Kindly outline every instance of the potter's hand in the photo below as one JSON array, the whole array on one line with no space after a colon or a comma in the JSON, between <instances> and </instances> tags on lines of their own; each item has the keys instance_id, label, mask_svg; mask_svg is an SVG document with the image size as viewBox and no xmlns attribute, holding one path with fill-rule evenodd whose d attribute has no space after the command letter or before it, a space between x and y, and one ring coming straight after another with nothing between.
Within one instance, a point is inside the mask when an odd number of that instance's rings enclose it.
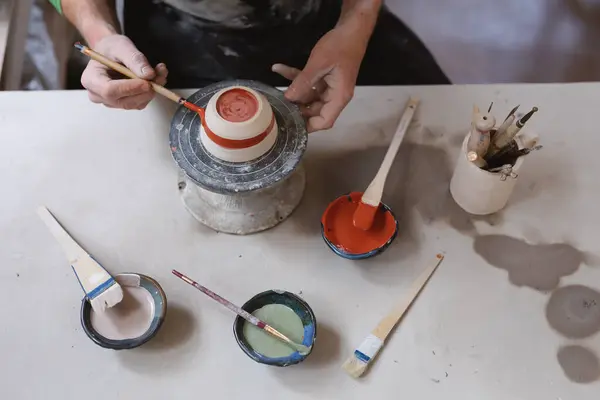
<instances>
[{"instance_id":1,"label":"potter's hand","mask_svg":"<svg viewBox=\"0 0 600 400\"><path fill-rule=\"evenodd\" d=\"M313 49L307 63L302 71L282 64L276 64L272 66L273 71L292 81L285 94L286 98L301 105L302 112L307 120L307 130L312 132L331 128L342 111L352 98L360 65L366 49L366 41L362 40L354 41L352 33L342 26L338 26L322 37Z\"/></svg>"},{"instance_id":2,"label":"potter's hand","mask_svg":"<svg viewBox=\"0 0 600 400\"><path fill-rule=\"evenodd\" d=\"M90 60L81 77L81 83L88 91L90 100L95 103L99 103L112 108L135 109L142 110L152 99L155 94L147 80L152 80L161 85L165 85L168 71L164 63L158 64L155 69L151 67L146 58L135 46L131 40L125 36L114 34L103 38L96 43L94 50L104 55L108 58L123 64L142 79L133 79L125 78L97 61Z\"/></svg>"}]
</instances>

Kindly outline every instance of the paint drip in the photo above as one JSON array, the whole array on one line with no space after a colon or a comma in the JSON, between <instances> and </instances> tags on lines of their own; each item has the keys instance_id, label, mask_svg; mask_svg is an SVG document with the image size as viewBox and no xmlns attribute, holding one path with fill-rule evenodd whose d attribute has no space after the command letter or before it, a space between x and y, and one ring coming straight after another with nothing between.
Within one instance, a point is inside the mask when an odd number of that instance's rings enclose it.
<instances>
[{"instance_id":1,"label":"paint drip","mask_svg":"<svg viewBox=\"0 0 600 400\"><path fill-rule=\"evenodd\" d=\"M218 114L224 119L230 122L243 122L252 118L258 111L258 101L253 94L246 90L238 88L234 88L221 94L217 100L216 107Z\"/></svg>"},{"instance_id":2,"label":"paint drip","mask_svg":"<svg viewBox=\"0 0 600 400\"><path fill-rule=\"evenodd\" d=\"M325 238L340 250L346 253L353 254L365 254L383 247L393 238L397 228L397 223L390 210L380 206L377 210L374 216L372 225L370 229L364 230L355 226L353 220L355 213L359 206L363 194L358 192L354 192L348 195L344 196L337 199L329 205L322 218L323 230Z\"/></svg>"},{"instance_id":3,"label":"paint drip","mask_svg":"<svg viewBox=\"0 0 600 400\"><path fill-rule=\"evenodd\" d=\"M122 286L124 295L122 301L116 305L100 313L91 310L90 321L92 326L96 332L107 339L116 340L121 340L134 339L142 336L150 327L154 316L155 310L154 302L151 293L142 287L126 286Z\"/></svg>"},{"instance_id":4,"label":"paint drip","mask_svg":"<svg viewBox=\"0 0 600 400\"><path fill-rule=\"evenodd\" d=\"M254 311L252 314L285 335L296 343L302 343L304 336L304 328L301 318L290 308L281 304L268 304L259 309ZM261 355L272 358L288 357L296 351L289 346L272 336L263 330L245 321L243 328L243 335L249 346Z\"/></svg>"}]
</instances>

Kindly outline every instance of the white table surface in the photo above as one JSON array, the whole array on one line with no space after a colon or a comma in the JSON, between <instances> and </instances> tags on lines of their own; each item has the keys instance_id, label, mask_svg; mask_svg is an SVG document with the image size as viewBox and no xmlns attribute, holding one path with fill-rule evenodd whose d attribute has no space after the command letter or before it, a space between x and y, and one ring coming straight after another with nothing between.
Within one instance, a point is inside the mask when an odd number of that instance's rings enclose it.
<instances>
[{"instance_id":1,"label":"white table surface","mask_svg":"<svg viewBox=\"0 0 600 400\"><path fill-rule=\"evenodd\" d=\"M557 361L557 350L563 344L580 344L600 353L600 335L581 340L568 340L549 327L544 313L550 294L510 283L506 271L492 266L472 250L475 232L505 234L534 243L567 242L597 259L600 192L598 182L600 171L598 115L600 84L520 85L358 88L355 97L331 131L311 135L305 160L308 174L307 192L299 209L279 227L247 237L219 234L198 224L183 208L177 192L177 169L168 148L168 130L174 106L158 98L144 112L115 110L89 103L85 92L0 92L0 317L0 399L205 399L401 399L598 399L600 383L576 384L567 379ZM509 206L498 217L470 222L472 229L455 229L447 222L448 210L439 206L445 197L459 142L469 126L473 102L486 109L491 100L498 119L519 102L524 112L535 104L541 109L528 125L541 135L544 150L528 156ZM127 351L104 350L88 339L79 323L79 310L82 293L60 249L34 211L44 203L79 242L112 272L140 272L156 278L166 291L169 306L166 322L158 336L141 348ZM260 291L279 287L300 294L312 307L319 321L316 349L305 363L283 369L256 364L239 349L232 335L233 314L171 275L174 266L239 305ZM400 236L384 254L370 261L354 262L336 257L320 238L319 218L329 201L346 191L363 190L375 173L409 93L422 98L414 124L389 177L384 199L401 219ZM339 367L439 250L447 257L378 357L367 376L358 381L350 379ZM574 274L562 278L561 284L580 283L600 289L600 269L582 265Z\"/></svg>"}]
</instances>

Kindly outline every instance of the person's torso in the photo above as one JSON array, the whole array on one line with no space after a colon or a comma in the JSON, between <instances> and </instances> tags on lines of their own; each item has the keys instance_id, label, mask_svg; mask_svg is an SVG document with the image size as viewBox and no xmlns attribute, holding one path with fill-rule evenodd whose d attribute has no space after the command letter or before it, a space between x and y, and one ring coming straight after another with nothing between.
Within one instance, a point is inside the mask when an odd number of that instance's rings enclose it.
<instances>
[{"instance_id":1,"label":"person's torso","mask_svg":"<svg viewBox=\"0 0 600 400\"><path fill-rule=\"evenodd\" d=\"M307 16L318 12L321 6L322 0L152 0L156 2L162 2L191 15L209 25L216 25L231 28L267 27L283 24L292 24L297 23Z\"/></svg>"}]
</instances>

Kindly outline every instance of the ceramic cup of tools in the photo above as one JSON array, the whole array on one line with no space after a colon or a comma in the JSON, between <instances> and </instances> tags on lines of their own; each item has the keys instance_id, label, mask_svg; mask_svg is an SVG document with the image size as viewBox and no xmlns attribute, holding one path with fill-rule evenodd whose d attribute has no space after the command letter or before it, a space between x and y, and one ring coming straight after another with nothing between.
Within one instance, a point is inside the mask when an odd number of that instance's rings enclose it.
<instances>
[{"instance_id":1,"label":"ceramic cup of tools","mask_svg":"<svg viewBox=\"0 0 600 400\"><path fill-rule=\"evenodd\" d=\"M269 151L276 141L278 128L274 113L267 99L257 91L247 87L237 86L232 86L223 89L214 94L207 104L205 111L205 118L202 124L200 137L203 145L211 154L225 161L237 163L249 161L257 158Z\"/></svg>"},{"instance_id":2,"label":"ceramic cup of tools","mask_svg":"<svg viewBox=\"0 0 600 400\"><path fill-rule=\"evenodd\" d=\"M499 211L505 207L513 191L518 179L518 175L525 157L519 157L509 172L500 171L492 172L482 169L468 159L467 145L470 138L468 133L463 142L450 184L450 191L457 204L468 213L476 215L488 215ZM522 141L518 136L515 140L522 149Z\"/></svg>"}]
</instances>

